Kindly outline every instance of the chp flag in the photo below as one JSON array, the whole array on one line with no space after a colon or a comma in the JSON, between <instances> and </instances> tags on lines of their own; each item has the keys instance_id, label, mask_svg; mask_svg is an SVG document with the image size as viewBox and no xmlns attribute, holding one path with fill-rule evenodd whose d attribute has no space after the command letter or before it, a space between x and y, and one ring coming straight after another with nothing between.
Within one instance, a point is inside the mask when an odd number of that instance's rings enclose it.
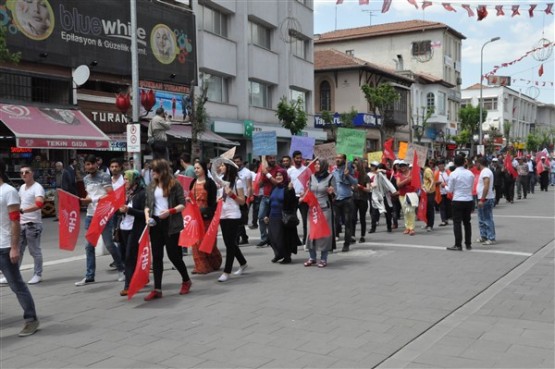
<instances>
[{"instance_id":1,"label":"chp flag","mask_svg":"<svg viewBox=\"0 0 555 369\"><path fill-rule=\"evenodd\" d=\"M139 240L137 261L134 272L129 285L128 292L128 301L149 282L149 273L152 262L152 256L150 244L149 229L146 225Z\"/></svg>"},{"instance_id":2,"label":"chp flag","mask_svg":"<svg viewBox=\"0 0 555 369\"><path fill-rule=\"evenodd\" d=\"M122 186L114 191L110 192L99 200L94 214L89 227L85 236L87 239L95 248L99 238L107 224L109 222L116 211L125 204L125 186Z\"/></svg>"},{"instance_id":3,"label":"chp flag","mask_svg":"<svg viewBox=\"0 0 555 369\"><path fill-rule=\"evenodd\" d=\"M78 240L80 229L80 202L79 197L60 189L57 189L58 201L58 206L57 213L59 216L59 248L65 250L74 251Z\"/></svg>"}]
</instances>

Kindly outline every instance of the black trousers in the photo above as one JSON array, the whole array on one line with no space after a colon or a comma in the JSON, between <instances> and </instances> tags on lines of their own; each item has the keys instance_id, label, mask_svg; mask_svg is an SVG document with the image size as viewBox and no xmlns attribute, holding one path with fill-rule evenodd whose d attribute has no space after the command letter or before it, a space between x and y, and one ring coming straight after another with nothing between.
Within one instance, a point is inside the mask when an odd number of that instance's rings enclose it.
<instances>
[{"instance_id":1,"label":"black trousers","mask_svg":"<svg viewBox=\"0 0 555 369\"><path fill-rule=\"evenodd\" d=\"M540 175L540 189L543 190L547 191L548 190L549 180L549 174L547 170L545 171L543 171Z\"/></svg>"},{"instance_id":2,"label":"black trousers","mask_svg":"<svg viewBox=\"0 0 555 369\"><path fill-rule=\"evenodd\" d=\"M474 206L474 201L452 201L453 228L454 232L455 240L455 246L462 247L463 235L462 230L463 225L464 227L464 240L466 247L471 246L472 240L471 214Z\"/></svg>"},{"instance_id":3,"label":"black trousers","mask_svg":"<svg viewBox=\"0 0 555 369\"><path fill-rule=\"evenodd\" d=\"M444 195L440 195L442 196L442 200L440 204L439 203L440 212L441 221L447 223L448 221L452 216L452 209L451 201L447 196L445 193Z\"/></svg>"},{"instance_id":4,"label":"black trousers","mask_svg":"<svg viewBox=\"0 0 555 369\"><path fill-rule=\"evenodd\" d=\"M121 240L120 249L124 263L125 269L125 280L124 289L128 289L130 284L131 279L134 273L136 265L138 253L138 247L140 235L138 236L134 234L131 230L120 230Z\"/></svg>"},{"instance_id":5,"label":"black trousers","mask_svg":"<svg viewBox=\"0 0 555 369\"><path fill-rule=\"evenodd\" d=\"M504 185L504 195L507 201L512 202L514 201L515 181L513 177L511 175L510 179L506 179Z\"/></svg>"},{"instance_id":6,"label":"black trousers","mask_svg":"<svg viewBox=\"0 0 555 369\"><path fill-rule=\"evenodd\" d=\"M169 223L168 219L156 219L157 225L150 228L150 235L151 241L153 262L154 288L157 289L161 289L162 283L163 268L164 246L170 260L179 273L181 274L183 283L190 280L185 263L183 261L183 254L180 246L178 246L179 233L172 234L168 234L168 227Z\"/></svg>"},{"instance_id":7,"label":"black trousers","mask_svg":"<svg viewBox=\"0 0 555 369\"><path fill-rule=\"evenodd\" d=\"M435 223L435 204L436 206L435 199L435 193L427 193L427 213L426 211L427 225L428 227L433 228Z\"/></svg>"},{"instance_id":8,"label":"black trousers","mask_svg":"<svg viewBox=\"0 0 555 369\"><path fill-rule=\"evenodd\" d=\"M303 230L303 234L302 243L306 245L307 233L307 222L308 210L309 208L307 203L303 202L299 202L298 207L299 210L301 214Z\"/></svg>"},{"instance_id":9,"label":"black trousers","mask_svg":"<svg viewBox=\"0 0 555 369\"><path fill-rule=\"evenodd\" d=\"M392 221L394 216L393 211L393 207L389 206L386 196L383 197L384 204L386 211L385 215L387 230L391 232L392 226ZM372 224L370 229L375 230L381 214L377 208L372 207L371 212L372 215L371 220Z\"/></svg>"},{"instance_id":10,"label":"black trousers","mask_svg":"<svg viewBox=\"0 0 555 369\"><path fill-rule=\"evenodd\" d=\"M495 205L497 205L502 197L503 195L503 185L499 185L501 186L495 186Z\"/></svg>"},{"instance_id":11,"label":"black trousers","mask_svg":"<svg viewBox=\"0 0 555 369\"><path fill-rule=\"evenodd\" d=\"M260 196L254 196L254 201L250 204L250 208L252 208L252 224L253 226L257 226L258 224L258 217L260 202Z\"/></svg>"},{"instance_id":12,"label":"black trousers","mask_svg":"<svg viewBox=\"0 0 555 369\"><path fill-rule=\"evenodd\" d=\"M348 198L340 200L335 200L334 205L334 209L336 217L335 220L337 233L341 233L339 231L341 228L341 216L345 217L344 218L345 230L345 241L344 246L348 247L350 244L352 236L352 216L354 207L353 198Z\"/></svg>"},{"instance_id":13,"label":"black trousers","mask_svg":"<svg viewBox=\"0 0 555 369\"><path fill-rule=\"evenodd\" d=\"M367 225L366 222L366 213L368 210L369 202L365 199L357 199L354 200L353 223L352 221L353 236L356 236L356 225L358 221L358 218L360 218L361 228L361 237L365 237ZM375 227L373 225L373 230Z\"/></svg>"},{"instance_id":14,"label":"black trousers","mask_svg":"<svg viewBox=\"0 0 555 369\"><path fill-rule=\"evenodd\" d=\"M237 232L241 224L241 219L220 219L220 225L223 239L226 249L226 256L224 269L224 273L231 273L233 265L234 260L236 257L241 267L247 263L237 243Z\"/></svg>"}]
</instances>

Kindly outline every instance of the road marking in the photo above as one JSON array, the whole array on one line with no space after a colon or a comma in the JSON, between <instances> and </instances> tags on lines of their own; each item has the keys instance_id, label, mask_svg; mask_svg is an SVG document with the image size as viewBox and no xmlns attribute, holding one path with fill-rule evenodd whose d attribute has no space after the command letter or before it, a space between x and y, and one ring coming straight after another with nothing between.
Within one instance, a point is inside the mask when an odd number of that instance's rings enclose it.
<instances>
[{"instance_id":1,"label":"road marking","mask_svg":"<svg viewBox=\"0 0 555 369\"><path fill-rule=\"evenodd\" d=\"M366 242L361 245L367 245L385 247L398 247L409 248L428 249L445 251L447 249L443 246L418 245L410 244L384 243ZM512 255L517 256L530 257L534 253L516 251L500 250L480 250L473 248L471 252L489 253L496 254Z\"/></svg>"},{"instance_id":2,"label":"road marking","mask_svg":"<svg viewBox=\"0 0 555 369\"><path fill-rule=\"evenodd\" d=\"M555 219L555 217L553 216L532 216L512 215L501 215L495 214L494 218L509 218L528 219L542 219L551 220Z\"/></svg>"},{"instance_id":3,"label":"road marking","mask_svg":"<svg viewBox=\"0 0 555 369\"><path fill-rule=\"evenodd\" d=\"M72 257L56 260L45 262L44 261L43 266L49 266L61 264L85 259L86 255L80 255L82 256L78 256ZM21 271L26 270L32 269L34 268L34 264L25 264L27 265L22 265L20 268Z\"/></svg>"}]
</instances>

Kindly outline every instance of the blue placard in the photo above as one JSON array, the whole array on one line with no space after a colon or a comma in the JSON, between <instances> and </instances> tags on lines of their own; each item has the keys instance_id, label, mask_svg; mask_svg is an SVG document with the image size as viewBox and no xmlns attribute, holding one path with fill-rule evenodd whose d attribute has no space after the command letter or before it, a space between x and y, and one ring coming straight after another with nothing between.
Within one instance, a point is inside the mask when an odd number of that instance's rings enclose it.
<instances>
[{"instance_id":1,"label":"blue placard","mask_svg":"<svg viewBox=\"0 0 555 369\"><path fill-rule=\"evenodd\" d=\"M277 155L277 137L275 131L263 131L259 132L253 132L252 138L253 148L253 153L255 156L270 155Z\"/></svg>"},{"instance_id":2,"label":"blue placard","mask_svg":"<svg viewBox=\"0 0 555 369\"><path fill-rule=\"evenodd\" d=\"M297 136L291 136L291 142L289 154L293 158L293 152L297 150L301 151L303 159L312 159L314 151L315 138L311 137Z\"/></svg>"}]
</instances>

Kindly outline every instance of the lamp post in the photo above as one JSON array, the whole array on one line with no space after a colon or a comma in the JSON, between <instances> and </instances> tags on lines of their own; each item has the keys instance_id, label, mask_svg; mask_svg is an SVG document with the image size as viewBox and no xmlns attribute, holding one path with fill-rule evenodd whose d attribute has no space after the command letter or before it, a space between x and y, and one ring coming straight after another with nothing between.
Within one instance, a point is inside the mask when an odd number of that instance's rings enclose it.
<instances>
[{"instance_id":1,"label":"lamp post","mask_svg":"<svg viewBox=\"0 0 555 369\"><path fill-rule=\"evenodd\" d=\"M479 140L478 144L481 145L482 143L483 136L482 127L483 121L482 123L483 105L483 51L486 45L493 42L500 40L500 37L494 37L484 43L481 49L480 60L480 91L479 114Z\"/></svg>"}]
</instances>

